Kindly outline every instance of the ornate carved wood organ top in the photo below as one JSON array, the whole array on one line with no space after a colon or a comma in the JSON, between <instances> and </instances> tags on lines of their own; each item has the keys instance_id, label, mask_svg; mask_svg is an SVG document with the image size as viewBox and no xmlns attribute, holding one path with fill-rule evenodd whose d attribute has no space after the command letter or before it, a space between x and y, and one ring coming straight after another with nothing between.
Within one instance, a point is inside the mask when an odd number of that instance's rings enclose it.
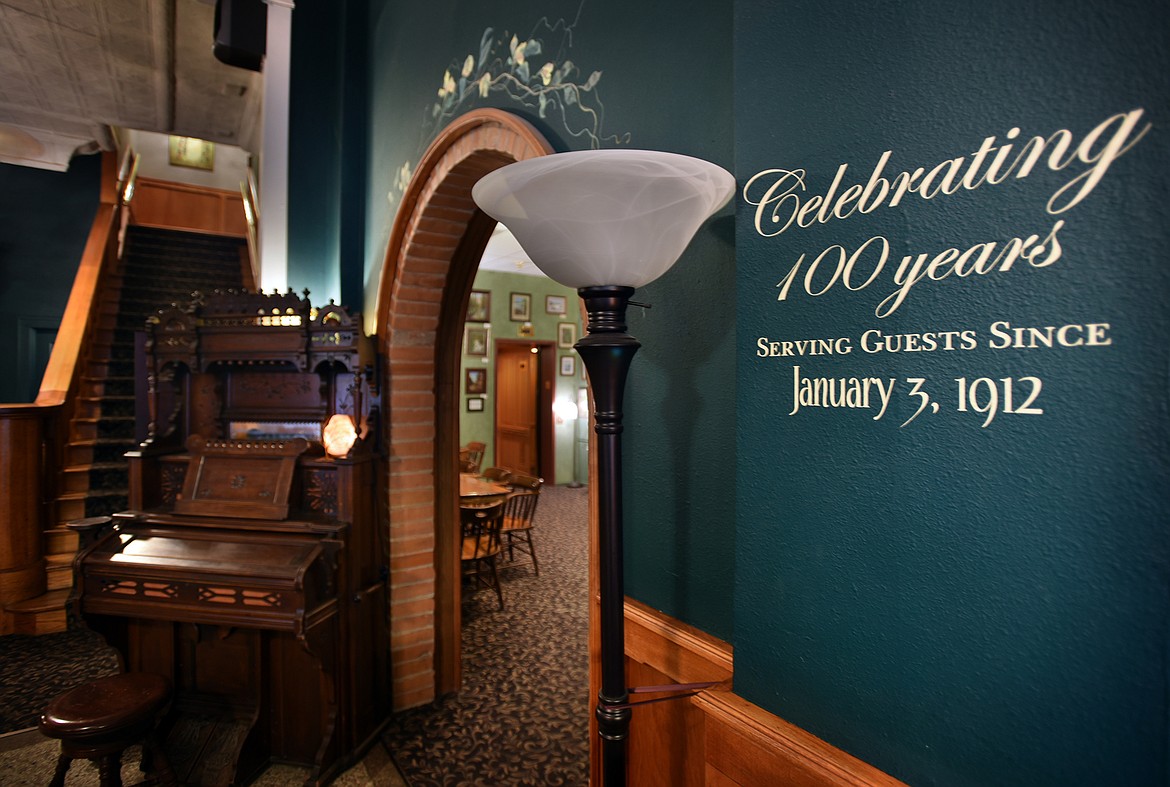
<instances>
[{"instance_id":1,"label":"ornate carved wood organ top","mask_svg":"<svg viewBox=\"0 0 1170 787\"><path fill-rule=\"evenodd\" d=\"M175 708L168 723L168 750L187 784L224 784L245 781L272 760L307 765L310 785L328 781L373 739L390 708L386 629L386 546L376 527L374 424L378 411L372 351L356 316L334 303L313 311L307 295L218 292L162 311L148 323L144 360L149 377L147 439L131 454L130 510L77 524L83 543L76 564L75 601L82 618L120 650L127 668L170 675L176 688ZM356 439L342 456L327 456L321 445L321 426L334 414L350 415Z\"/></svg>"}]
</instances>

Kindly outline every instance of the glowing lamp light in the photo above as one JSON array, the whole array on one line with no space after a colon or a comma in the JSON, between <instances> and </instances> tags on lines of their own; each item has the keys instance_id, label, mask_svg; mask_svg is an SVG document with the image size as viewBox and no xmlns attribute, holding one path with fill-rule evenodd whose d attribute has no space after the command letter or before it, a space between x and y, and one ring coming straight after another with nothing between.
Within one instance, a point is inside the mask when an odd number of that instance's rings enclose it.
<instances>
[{"instance_id":1,"label":"glowing lamp light","mask_svg":"<svg viewBox=\"0 0 1170 787\"><path fill-rule=\"evenodd\" d=\"M557 424L561 424L567 421L572 421L577 419L579 415L577 406L575 402L564 398L561 398L554 401L552 407Z\"/></svg>"},{"instance_id":2,"label":"glowing lamp light","mask_svg":"<svg viewBox=\"0 0 1170 787\"><path fill-rule=\"evenodd\" d=\"M343 458L349 454L357 440L357 433L352 416L338 413L333 415L327 420L322 429L322 444L327 455L334 458Z\"/></svg>"}]
</instances>

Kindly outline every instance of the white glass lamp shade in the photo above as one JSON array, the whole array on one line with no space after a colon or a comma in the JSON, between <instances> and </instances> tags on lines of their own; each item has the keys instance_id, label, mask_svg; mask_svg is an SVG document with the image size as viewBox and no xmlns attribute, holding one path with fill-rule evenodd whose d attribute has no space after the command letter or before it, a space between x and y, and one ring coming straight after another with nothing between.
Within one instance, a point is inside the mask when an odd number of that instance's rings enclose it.
<instances>
[{"instance_id":1,"label":"white glass lamp shade","mask_svg":"<svg viewBox=\"0 0 1170 787\"><path fill-rule=\"evenodd\" d=\"M611 286L640 287L660 277L673 266L703 222L728 202L736 188L733 176L721 167L689 156L655 151L615 149L560 153L513 163L487 174L473 187L472 196L481 209L508 227L539 269L552 279L568 287Z\"/></svg>"}]
</instances>

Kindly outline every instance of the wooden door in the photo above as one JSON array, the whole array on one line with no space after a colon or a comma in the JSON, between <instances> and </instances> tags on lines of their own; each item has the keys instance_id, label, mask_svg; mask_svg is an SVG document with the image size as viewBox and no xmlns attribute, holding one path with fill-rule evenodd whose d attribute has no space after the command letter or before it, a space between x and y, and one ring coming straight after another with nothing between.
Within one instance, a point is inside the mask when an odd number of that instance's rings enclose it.
<instances>
[{"instance_id":1,"label":"wooden door","mask_svg":"<svg viewBox=\"0 0 1170 787\"><path fill-rule=\"evenodd\" d=\"M515 346L498 345L496 364L496 410L495 465L533 475L539 475L539 433L538 408L539 356L526 345Z\"/></svg>"}]
</instances>

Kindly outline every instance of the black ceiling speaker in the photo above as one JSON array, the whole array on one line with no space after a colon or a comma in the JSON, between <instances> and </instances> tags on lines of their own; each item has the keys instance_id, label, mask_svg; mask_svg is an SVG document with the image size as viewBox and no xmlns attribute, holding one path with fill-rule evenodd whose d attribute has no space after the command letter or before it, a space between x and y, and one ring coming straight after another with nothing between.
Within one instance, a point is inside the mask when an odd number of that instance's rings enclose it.
<instances>
[{"instance_id":1,"label":"black ceiling speaker","mask_svg":"<svg viewBox=\"0 0 1170 787\"><path fill-rule=\"evenodd\" d=\"M266 19L267 7L263 0L217 0L215 8L213 53L217 59L226 64L255 71L260 71L265 52L266 38Z\"/></svg>"}]
</instances>

